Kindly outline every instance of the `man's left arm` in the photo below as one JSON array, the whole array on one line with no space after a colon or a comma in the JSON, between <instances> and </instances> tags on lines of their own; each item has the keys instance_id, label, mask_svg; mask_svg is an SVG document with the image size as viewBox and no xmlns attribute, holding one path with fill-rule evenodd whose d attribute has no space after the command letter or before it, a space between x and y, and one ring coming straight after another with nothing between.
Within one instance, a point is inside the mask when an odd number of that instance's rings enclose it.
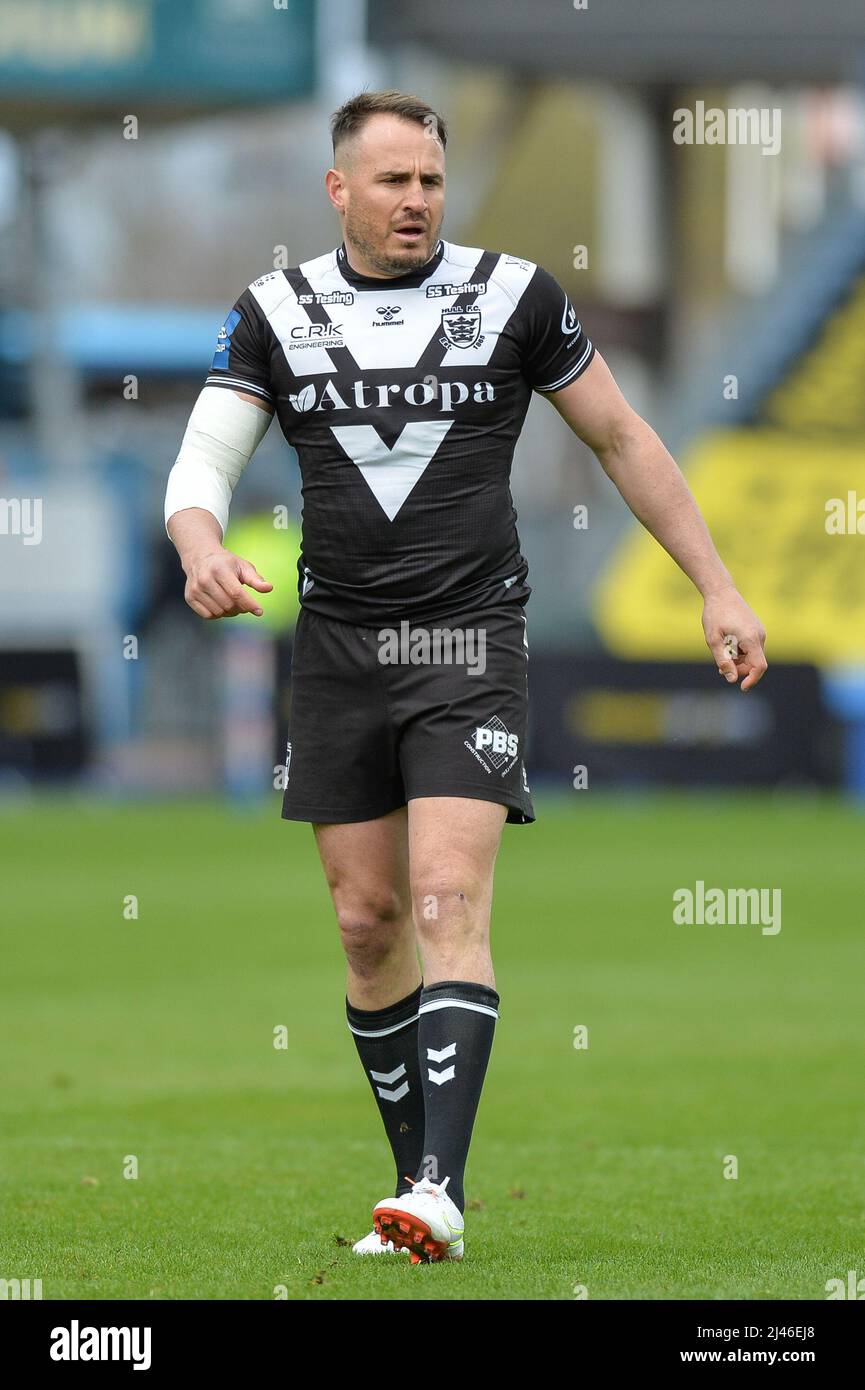
<instances>
[{"instance_id":1,"label":"man's left arm","mask_svg":"<svg viewBox=\"0 0 865 1390\"><path fill-rule=\"evenodd\" d=\"M756 684L768 668L763 649L767 635L760 621L737 590L714 545L705 522L679 468L655 432L628 404L598 351L582 374L567 386L545 394L574 432L591 448L631 510L692 581L703 597L703 630L720 672L730 683L742 678L743 692ZM737 638L738 655L731 657L725 650L724 639L729 633Z\"/></svg>"}]
</instances>

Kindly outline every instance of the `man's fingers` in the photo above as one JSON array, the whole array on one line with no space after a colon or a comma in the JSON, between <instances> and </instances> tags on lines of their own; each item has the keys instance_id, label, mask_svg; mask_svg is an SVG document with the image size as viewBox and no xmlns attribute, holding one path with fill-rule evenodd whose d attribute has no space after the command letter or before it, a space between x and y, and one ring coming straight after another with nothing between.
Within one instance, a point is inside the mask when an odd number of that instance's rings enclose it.
<instances>
[{"instance_id":1,"label":"man's fingers","mask_svg":"<svg viewBox=\"0 0 865 1390\"><path fill-rule=\"evenodd\" d=\"M219 577L213 572L198 578L191 588L191 596L210 609L208 616L217 617L229 617L248 612L262 617L263 611L257 599L241 585L233 574Z\"/></svg>"},{"instance_id":2,"label":"man's fingers","mask_svg":"<svg viewBox=\"0 0 865 1390\"><path fill-rule=\"evenodd\" d=\"M735 662L729 652L722 637L709 644L719 671L728 682L735 682L738 678Z\"/></svg>"},{"instance_id":3,"label":"man's fingers","mask_svg":"<svg viewBox=\"0 0 865 1390\"><path fill-rule=\"evenodd\" d=\"M262 577L251 562L241 559L239 569L239 577L244 584L260 592L270 592L274 586Z\"/></svg>"},{"instance_id":4,"label":"man's fingers","mask_svg":"<svg viewBox=\"0 0 865 1390\"><path fill-rule=\"evenodd\" d=\"M188 594L186 600L188 604L197 615L205 619L210 620L221 616L218 612L212 611L210 607L198 599Z\"/></svg>"},{"instance_id":5,"label":"man's fingers","mask_svg":"<svg viewBox=\"0 0 865 1390\"><path fill-rule=\"evenodd\" d=\"M745 691L756 685L768 669L768 665L763 648L766 637L765 630L761 628L743 640L741 645L742 649L739 656L739 674L744 677L740 690Z\"/></svg>"},{"instance_id":6,"label":"man's fingers","mask_svg":"<svg viewBox=\"0 0 865 1390\"><path fill-rule=\"evenodd\" d=\"M274 587L261 576L250 562L226 552L218 552L195 570L187 587L186 600L199 616L209 618L230 617L249 612L258 617L263 616L263 609L255 596L247 592L246 585L261 592L269 592Z\"/></svg>"},{"instance_id":7,"label":"man's fingers","mask_svg":"<svg viewBox=\"0 0 865 1390\"><path fill-rule=\"evenodd\" d=\"M240 584L230 590L234 611L231 616L246 612L252 613L257 616L262 616L263 611L257 600L244 589Z\"/></svg>"},{"instance_id":8,"label":"man's fingers","mask_svg":"<svg viewBox=\"0 0 865 1390\"><path fill-rule=\"evenodd\" d=\"M745 691L758 683L769 667L761 647L757 647L753 654L749 654L747 660L749 670L742 683L741 689Z\"/></svg>"},{"instance_id":9,"label":"man's fingers","mask_svg":"<svg viewBox=\"0 0 865 1390\"><path fill-rule=\"evenodd\" d=\"M236 581L226 576L223 584L214 572L198 578L196 587L197 591L196 596L205 602L209 603L215 607L219 616L229 616L231 611L236 606L232 591L236 587Z\"/></svg>"},{"instance_id":10,"label":"man's fingers","mask_svg":"<svg viewBox=\"0 0 865 1390\"><path fill-rule=\"evenodd\" d=\"M757 683L768 668L763 648L766 640L766 631L756 614L747 606L737 593L720 598L711 596L704 602L703 627L706 640L720 674L731 684L742 678L742 690L747 690Z\"/></svg>"},{"instance_id":11,"label":"man's fingers","mask_svg":"<svg viewBox=\"0 0 865 1390\"><path fill-rule=\"evenodd\" d=\"M752 639L743 639L733 646L727 636L719 638L709 644L720 674L730 683L736 682L740 677L744 677L740 688L745 692L759 682L768 667L759 636L755 635ZM735 651L735 658L730 654Z\"/></svg>"}]
</instances>

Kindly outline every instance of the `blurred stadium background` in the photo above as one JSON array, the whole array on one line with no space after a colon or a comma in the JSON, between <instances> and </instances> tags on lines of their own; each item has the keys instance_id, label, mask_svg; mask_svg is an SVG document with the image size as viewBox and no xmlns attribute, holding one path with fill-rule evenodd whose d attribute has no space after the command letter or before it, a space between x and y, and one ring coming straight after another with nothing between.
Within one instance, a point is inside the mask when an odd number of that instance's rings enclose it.
<instances>
[{"instance_id":1,"label":"blurred stadium background","mask_svg":"<svg viewBox=\"0 0 865 1390\"><path fill-rule=\"evenodd\" d=\"M183 603L183 577L162 523L163 488L227 309L253 277L335 246L340 235L323 191L330 111L363 86L415 89L450 120L446 238L529 256L560 279L630 399L678 456L738 584L769 629L769 676L747 696L721 685L703 643L697 594L634 521L595 461L542 399L534 400L514 463L513 491L534 591L528 612L533 712L528 764L546 826L507 834L495 909L502 993L509 1003L472 1158L487 1185L478 1229L503 1235L494 1193L525 1199L559 1228L561 1181L574 1193L573 1229L591 1235L576 1264L560 1230L534 1264L514 1245L513 1276L493 1296L570 1297L573 1280L594 1277L592 1297L820 1297L824 1277L861 1263L861 1103L851 1058L862 1055L861 829L865 789L865 17L860 0L576 3L437 0L0 0L0 818L4 849L4 1114L8 1117L0 1274L43 1274L54 1296L266 1296L292 1254L293 1296L353 1296L356 1288L300 1223L298 1204L355 1238L366 1215L345 1196L346 1168L367 1174L372 1200L388 1167L341 1015L339 952L308 828L278 822L300 502L298 464L274 424L235 495L230 541L277 584L264 633L241 621L204 625ZM692 880L784 886L786 927L778 938L688 935L670 925L670 891ZM676 111L779 111L781 146L675 142ZM762 1176L741 1200L701 1166L741 1149ZM146 1195L129 1199L118 1155L148 1152ZM574 1071L573 1028L588 1018L607 1043ZM480 1269L439 1296L481 1296L495 1270ZM269 1030L287 1015L295 1022L290 1051L276 1062Z\"/></svg>"},{"instance_id":2,"label":"blurred stadium background","mask_svg":"<svg viewBox=\"0 0 865 1390\"><path fill-rule=\"evenodd\" d=\"M735 578L768 627L773 674L747 701L715 687L691 587L635 524L593 459L541 400L534 401L515 460L513 489L534 589L530 612L534 709L531 758L536 783L570 787L573 765L586 764L591 785L730 782L836 786L865 798L865 514L865 395L865 118L862 7L847 0L816 16L805 0L762 4L566 7L558 3L420 4L354 0L190 0L181 7L157 0L1 0L0 37L0 486L2 490L0 782L12 790L62 778L125 794L258 789L280 743L286 683L300 499L297 463L274 424L236 496L234 519L282 598L265 650L247 631L205 628L183 605L181 573L161 528L161 493L226 310L249 280L280 263L296 264L339 240L320 181L329 161L327 115L346 94L367 85L417 89L450 118L446 236L530 256L561 279L635 407L653 423L684 466ZM779 112L780 147L675 143L675 112L697 106ZM826 530L829 500L844 503L846 534Z\"/></svg>"}]
</instances>

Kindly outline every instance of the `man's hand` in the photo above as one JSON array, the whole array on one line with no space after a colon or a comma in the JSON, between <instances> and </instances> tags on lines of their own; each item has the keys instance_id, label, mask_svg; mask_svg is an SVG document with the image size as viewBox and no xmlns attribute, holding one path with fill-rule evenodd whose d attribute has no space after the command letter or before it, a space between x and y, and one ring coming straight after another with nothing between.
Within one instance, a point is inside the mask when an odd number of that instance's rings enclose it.
<instances>
[{"instance_id":1,"label":"man's hand","mask_svg":"<svg viewBox=\"0 0 865 1390\"><path fill-rule=\"evenodd\" d=\"M712 652L720 673L731 683L743 677L741 688L745 692L759 681L768 668L763 648L766 640L766 632L760 621L732 584L727 588L705 595L702 622L707 644ZM735 646L724 641L731 636L736 639Z\"/></svg>"},{"instance_id":2,"label":"man's hand","mask_svg":"<svg viewBox=\"0 0 865 1390\"><path fill-rule=\"evenodd\" d=\"M262 616L263 610L255 598L245 590L244 585L261 593L271 592L273 586L260 575L252 563L221 547L203 554L197 555L183 565L186 574L185 599L194 612L206 619L215 619L247 613Z\"/></svg>"}]
</instances>

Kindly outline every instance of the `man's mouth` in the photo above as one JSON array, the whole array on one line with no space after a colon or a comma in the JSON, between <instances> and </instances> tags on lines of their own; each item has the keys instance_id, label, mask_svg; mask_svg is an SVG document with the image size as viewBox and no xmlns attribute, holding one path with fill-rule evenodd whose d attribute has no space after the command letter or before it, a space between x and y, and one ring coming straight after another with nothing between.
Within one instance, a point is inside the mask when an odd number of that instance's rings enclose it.
<instances>
[{"instance_id":1,"label":"man's mouth","mask_svg":"<svg viewBox=\"0 0 865 1390\"><path fill-rule=\"evenodd\" d=\"M406 241L415 241L426 233L426 227L422 224L406 224L393 230L400 239Z\"/></svg>"}]
</instances>

